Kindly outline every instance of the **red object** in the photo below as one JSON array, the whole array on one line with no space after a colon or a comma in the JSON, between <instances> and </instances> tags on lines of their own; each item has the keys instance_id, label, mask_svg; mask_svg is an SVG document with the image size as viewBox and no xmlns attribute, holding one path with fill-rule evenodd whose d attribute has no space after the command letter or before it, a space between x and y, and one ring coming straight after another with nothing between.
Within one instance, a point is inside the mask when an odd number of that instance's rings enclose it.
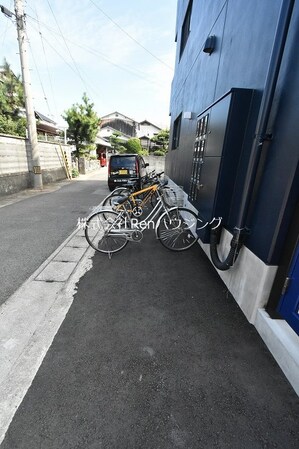
<instances>
[{"instance_id":1,"label":"red object","mask_svg":"<svg viewBox=\"0 0 299 449\"><path fill-rule=\"evenodd\" d=\"M106 154L102 153L100 155L100 163L101 167L105 167L106 165Z\"/></svg>"}]
</instances>

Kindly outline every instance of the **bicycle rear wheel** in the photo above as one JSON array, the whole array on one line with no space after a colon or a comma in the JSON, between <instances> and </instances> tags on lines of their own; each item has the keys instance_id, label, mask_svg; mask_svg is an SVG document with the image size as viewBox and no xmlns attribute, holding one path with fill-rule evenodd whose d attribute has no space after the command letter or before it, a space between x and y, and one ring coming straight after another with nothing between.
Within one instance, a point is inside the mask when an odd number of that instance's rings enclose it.
<instances>
[{"instance_id":1,"label":"bicycle rear wheel","mask_svg":"<svg viewBox=\"0 0 299 449\"><path fill-rule=\"evenodd\" d=\"M131 190L125 187L120 187L115 189L114 189L110 195L106 197L102 203L102 206L105 207L105 206L109 206L109 207L114 205L114 201L117 200L118 197L126 196L130 194L131 192Z\"/></svg>"},{"instance_id":2,"label":"bicycle rear wheel","mask_svg":"<svg viewBox=\"0 0 299 449\"><path fill-rule=\"evenodd\" d=\"M126 236L121 234L121 227L124 225L123 220L118 213L114 211L103 210L90 216L86 222L85 231L85 237L91 247L100 252L109 254L117 252L123 249L128 243ZM119 229L119 233L113 233L111 232Z\"/></svg>"},{"instance_id":3,"label":"bicycle rear wheel","mask_svg":"<svg viewBox=\"0 0 299 449\"><path fill-rule=\"evenodd\" d=\"M192 247L198 241L197 230L197 223L198 217L191 209L177 207L179 208L173 208L163 213L160 218L157 224L156 231L157 237L163 246L172 251L183 251Z\"/></svg>"}]
</instances>

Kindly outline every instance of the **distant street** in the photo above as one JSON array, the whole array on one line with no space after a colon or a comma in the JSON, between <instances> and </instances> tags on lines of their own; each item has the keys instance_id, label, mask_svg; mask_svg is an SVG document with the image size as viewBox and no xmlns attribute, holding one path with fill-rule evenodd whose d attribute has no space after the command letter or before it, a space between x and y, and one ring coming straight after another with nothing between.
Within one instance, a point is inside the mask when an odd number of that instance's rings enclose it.
<instances>
[{"instance_id":1,"label":"distant street","mask_svg":"<svg viewBox=\"0 0 299 449\"><path fill-rule=\"evenodd\" d=\"M1 235L0 258L0 304L4 302L52 253L72 232L76 226L78 218L86 216L92 207L97 205L108 192L106 180L106 169L103 168L82 177L77 181L63 182L59 188L53 191L53 187L47 185L45 191L49 190L50 193L42 193L38 195L28 195L26 198L1 208L1 206L7 202L8 198L0 199L0 226Z\"/></svg>"}]
</instances>

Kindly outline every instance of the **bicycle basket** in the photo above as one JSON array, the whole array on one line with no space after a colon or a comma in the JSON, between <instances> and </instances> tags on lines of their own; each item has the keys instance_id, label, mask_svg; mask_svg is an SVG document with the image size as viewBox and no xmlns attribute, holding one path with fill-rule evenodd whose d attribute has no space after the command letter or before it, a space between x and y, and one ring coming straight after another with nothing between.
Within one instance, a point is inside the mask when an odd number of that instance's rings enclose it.
<instances>
[{"instance_id":1,"label":"bicycle basket","mask_svg":"<svg viewBox=\"0 0 299 449\"><path fill-rule=\"evenodd\" d=\"M169 207L183 207L184 205L184 192L181 188L177 188L169 187L165 186L163 189L163 197L165 204Z\"/></svg>"}]
</instances>

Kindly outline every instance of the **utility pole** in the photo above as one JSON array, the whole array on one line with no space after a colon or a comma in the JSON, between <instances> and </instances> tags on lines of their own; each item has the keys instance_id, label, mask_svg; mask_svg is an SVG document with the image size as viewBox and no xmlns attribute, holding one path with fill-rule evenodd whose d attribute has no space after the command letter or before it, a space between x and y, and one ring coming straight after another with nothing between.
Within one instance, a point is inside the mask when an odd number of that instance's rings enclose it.
<instances>
[{"instance_id":1,"label":"utility pole","mask_svg":"<svg viewBox=\"0 0 299 449\"><path fill-rule=\"evenodd\" d=\"M40 159L38 145L36 123L32 99L30 75L28 60L27 38L26 33L25 15L24 12L23 0L14 0L17 29L20 57L22 75L24 92L28 132L28 136L31 155L30 170L32 183L34 189L42 189L43 187Z\"/></svg>"}]
</instances>

